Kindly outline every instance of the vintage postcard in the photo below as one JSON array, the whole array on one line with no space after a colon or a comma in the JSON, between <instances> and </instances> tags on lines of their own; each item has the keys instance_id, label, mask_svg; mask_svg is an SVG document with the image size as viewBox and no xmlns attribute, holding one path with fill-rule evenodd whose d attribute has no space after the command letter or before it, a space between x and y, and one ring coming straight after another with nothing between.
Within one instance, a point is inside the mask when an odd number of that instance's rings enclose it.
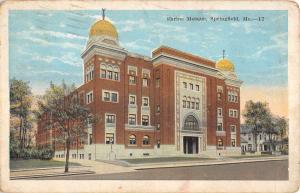
<instances>
[{"instance_id":1,"label":"vintage postcard","mask_svg":"<svg viewBox=\"0 0 300 193\"><path fill-rule=\"evenodd\" d=\"M242 1L238 2L222 1L143 1L110 2L82 1L9 1L1 3L1 117L1 191L6 192L296 192L299 186L299 25L299 11L296 3L289 1Z\"/></svg>"}]
</instances>

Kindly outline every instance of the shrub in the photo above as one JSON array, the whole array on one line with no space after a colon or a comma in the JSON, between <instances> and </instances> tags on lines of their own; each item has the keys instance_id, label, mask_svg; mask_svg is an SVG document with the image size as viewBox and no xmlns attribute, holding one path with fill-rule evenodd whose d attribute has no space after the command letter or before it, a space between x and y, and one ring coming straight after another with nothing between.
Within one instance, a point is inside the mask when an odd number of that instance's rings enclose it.
<instances>
[{"instance_id":1,"label":"shrub","mask_svg":"<svg viewBox=\"0 0 300 193\"><path fill-rule=\"evenodd\" d=\"M52 149L46 148L48 149L42 149L40 150L40 154L39 159L44 160L48 160L52 159L54 155L54 151Z\"/></svg>"}]
</instances>

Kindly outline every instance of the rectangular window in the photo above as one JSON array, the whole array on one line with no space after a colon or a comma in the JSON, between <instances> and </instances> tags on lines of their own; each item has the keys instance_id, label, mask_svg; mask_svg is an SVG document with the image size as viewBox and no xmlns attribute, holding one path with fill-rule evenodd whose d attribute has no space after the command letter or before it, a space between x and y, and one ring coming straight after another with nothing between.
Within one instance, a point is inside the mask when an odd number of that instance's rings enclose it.
<instances>
[{"instance_id":1,"label":"rectangular window","mask_svg":"<svg viewBox=\"0 0 300 193\"><path fill-rule=\"evenodd\" d=\"M128 123L130 125L136 125L136 115L134 114L129 114Z\"/></svg>"},{"instance_id":2,"label":"rectangular window","mask_svg":"<svg viewBox=\"0 0 300 193\"><path fill-rule=\"evenodd\" d=\"M106 123L114 124L115 122L115 115L108 114L107 116L106 114Z\"/></svg>"},{"instance_id":3,"label":"rectangular window","mask_svg":"<svg viewBox=\"0 0 300 193\"><path fill-rule=\"evenodd\" d=\"M104 92L104 101L110 101L110 93L108 92Z\"/></svg>"},{"instance_id":4,"label":"rectangular window","mask_svg":"<svg viewBox=\"0 0 300 193\"><path fill-rule=\"evenodd\" d=\"M228 101L231 102L238 102L238 93L235 91L229 91L228 94Z\"/></svg>"},{"instance_id":5,"label":"rectangular window","mask_svg":"<svg viewBox=\"0 0 300 193\"><path fill-rule=\"evenodd\" d=\"M149 106L149 98L147 97L143 97L143 106Z\"/></svg>"},{"instance_id":6,"label":"rectangular window","mask_svg":"<svg viewBox=\"0 0 300 193\"><path fill-rule=\"evenodd\" d=\"M221 117L222 115L222 108L218 108L217 110L218 112L218 116Z\"/></svg>"},{"instance_id":7,"label":"rectangular window","mask_svg":"<svg viewBox=\"0 0 300 193\"><path fill-rule=\"evenodd\" d=\"M114 134L112 133L106 133L106 141L105 139L106 143L107 144L114 144Z\"/></svg>"},{"instance_id":8,"label":"rectangular window","mask_svg":"<svg viewBox=\"0 0 300 193\"><path fill-rule=\"evenodd\" d=\"M230 129L232 133L236 132L236 125L230 125Z\"/></svg>"},{"instance_id":9,"label":"rectangular window","mask_svg":"<svg viewBox=\"0 0 300 193\"><path fill-rule=\"evenodd\" d=\"M93 91L92 91L86 94L86 100L87 104L91 104L89 103L93 102Z\"/></svg>"},{"instance_id":10,"label":"rectangular window","mask_svg":"<svg viewBox=\"0 0 300 193\"><path fill-rule=\"evenodd\" d=\"M133 84L131 85L136 84L136 77L131 75L129 77L129 84Z\"/></svg>"},{"instance_id":11,"label":"rectangular window","mask_svg":"<svg viewBox=\"0 0 300 193\"><path fill-rule=\"evenodd\" d=\"M142 83L143 87L147 87L148 85L148 79L147 78L143 78L143 82Z\"/></svg>"},{"instance_id":12,"label":"rectangular window","mask_svg":"<svg viewBox=\"0 0 300 193\"><path fill-rule=\"evenodd\" d=\"M200 91L200 89L199 85L196 85L196 91Z\"/></svg>"},{"instance_id":13,"label":"rectangular window","mask_svg":"<svg viewBox=\"0 0 300 193\"><path fill-rule=\"evenodd\" d=\"M231 139L231 143L232 147L235 147L236 145L236 140L235 139Z\"/></svg>"},{"instance_id":14,"label":"rectangular window","mask_svg":"<svg viewBox=\"0 0 300 193\"><path fill-rule=\"evenodd\" d=\"M193 84L191 83L188 85L190 86L190 90L193 90Z\"/></svg>"},{"instance_id":15,"label":"rectangular window","mask_svg":"<svg viewBox=\"0 0 300 193\"><path fill-rule=\"evenodd\" d=\"M136 104L136 96L134 95L130 95L129 98L129 104L134 105Z\"/></svg>"},{"instance_id":16,"label":"rectangular window","mask_svg":"<svg viewBox=\"0 0 300 193\"><path fill-rule=\"evenodd\" d=\"M183 82L183 88L187 88L187 83L185 82Z\"/></svg>"},{"instance_id":17,"label":"rectangular window","mask_svg":"<svg viewBox=\"0 0 300 193\"><path fill-rule=\"evenodd\" d=\"M223 124L222 123L218 123L217 127L217 131L223 131Z\"/></svg>"},{"instance_id":18,"label":"rectangular window","mask_svg":"<svg viewBox=\"0 0 300 193\"><path fill-rule=\"evenodd\" d=\"M238 118L238 110L234 109L229 109L229 117L236 118Z\"/></svg>"},{"instance_id":19,"label":"rectangular window","mask_svg":"<svg viewBox=\"0 0 300 193\"><path fill-rule=\"evenodd\" d=\"M156 105L156 112L159 113L160 113L160 105Z\"/></svg>"},{"instance_id":20,"label":"rectangular window","mask_svg":"<svg viewBox=\"0 0 300 193\"><path fill-rule=\"evenodd\" d=\"M147 115L143 115L142 118L142 125L144 126L148 126L149 124L149 116Z\"/></svg>"},{"instance_id":21,"label":"rectangular window","mask_svg":"<svg viewBox=\"0 0 300 193\"><path fill-rule=\"evenodd\" d=\"M102 101L108 102L112 102L117 103L118 101L118 92L112 91L110 91L102 90Z\"/></svg>"},{"instance_id":22,"label":"rectangular window","mask_svg":"<svg viewBox=\"0 0 300 193\"><path fill-rule=\"evenodd\" d=\"M113 72L112 71L108 71L108 79L113 79Z\"/></svg>"},{"instance_id":23,"label":"rectangular window","mask_svg":"<svg viewBox=\"0 0 300 193\"><path fill-rule=\"evenodd\" d=\"M111 93L111 101L114 102L118 102L118 94L116 93Z\"/></svg>"}]
</instances>

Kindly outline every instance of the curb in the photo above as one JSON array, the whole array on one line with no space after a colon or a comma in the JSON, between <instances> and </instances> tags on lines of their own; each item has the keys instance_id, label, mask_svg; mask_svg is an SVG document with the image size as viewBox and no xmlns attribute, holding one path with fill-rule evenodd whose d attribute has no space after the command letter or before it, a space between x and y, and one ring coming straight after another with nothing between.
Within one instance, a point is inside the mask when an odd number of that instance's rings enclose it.
<instances>
[{"instance_id":1,"label":"curb","mask_svg":"<svg viewBox=\"0 0 300 193\"><path fill-rule=\"evenodd\" d=\"M160 168L173 168L182 167L201 166L216 165L235 164L246 163L257 162L276 161L287 160L289 159L285 157L283 158L275 158L271 159L255 160L251 159L243 160L222 161L218 161L207 163L209 162L195 163L184 163L186 164L180 163L167 163L163 165L140 166L134 165L136 166L130 166L134 168L132 169L139 170L155 169ZM174 164L175 165L170 165L170 164Z\"/></svg>"},{"instance_id":2,"label":"curb","mask_svg":"<svg viewBox=\"0 0 300 193\"><path fill-rule=\"evenodd\" d=\"M10 177L10 180L29 179L32 178L52 177L57 176L69 176L74 175L91 174L95 174L95 172L91 171L81 171L83 172L78 172L62 173L53 173L43 174L27 175L18 176Z\"/></svg>"}]
</instances>

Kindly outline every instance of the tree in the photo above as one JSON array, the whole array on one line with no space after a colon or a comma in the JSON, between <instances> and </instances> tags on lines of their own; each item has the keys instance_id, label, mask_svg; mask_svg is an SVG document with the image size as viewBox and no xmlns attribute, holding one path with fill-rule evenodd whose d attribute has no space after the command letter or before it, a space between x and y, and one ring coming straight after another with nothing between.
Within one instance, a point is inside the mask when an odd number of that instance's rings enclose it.
<instances>
[{"instance_id":1,"label":"tree","mask_svg":"<svg viewBox=\"0 0 300 193\"><path fill-rule=\"evenodd\" d=\"M43 114L51 115L47 121L53 126L53 131L63 137L59 137L59 141L65 144L66 151L65 172L69 172L69 155L71 142L78 139L78 137L85 136L87 137L87 131L86 126L89 118L91 121L97 120L91 114L88 108L79 103L80 101L78 93L75 89L74 85L69 86L62 82L62 85L56 85L50 82L50 88L48 89L43 97L43 101L38 101L39 108L39 112L37 112L37 116L41 119Z\"/></svg>"},{"instance_id":2,"label":"tree","mask_svg":"<svg viewBox=\"0 0 300 193\"><path fill-rule=\"evenodd\" d=\"M273 139L274 135L277 135L278 133L275 127L275 119L273 115L269 114L265 117L265 124L263 126L263 130L268 136L269 141L268 142L270 146L270 152L273 152L275 148L275 144L274 143L275 141Z\"/></svg>"},{"instance_id":3,"label":"tree","mask_svg":"<svg viewBox=\"0 0 300 193\"><path fill-rule=\"evenodd\" d=\"M32 128L32 126L30 120L32 97L31 89L28 82L24 82L24 81L13 78L10 82L10 108L11 122L18 122L18 126L19 134L18 139L19 137L19 147L22 151L24 149L26 144L27 138L27 131ZM17 117L18 121L16 119ZM11 124L14 125L16 124Z\"/></svg>"},{"instance_id":4,"label":"tree","mask_svg":"<svg viewBox=\"0 0 300 193\"><path fill-rule=\"evenodd\" d=\"M280 136L281 144L281 151L283 148L283 144L285 135L287 138L288 123L286 119L284 118L286 117L276 117L275 120L275 126Z\"/></svg>"},{"instance_id":5,"label":"tree","mask_svg":"<svg viewBox=\"0 0 300 193\"><path fill-rule=\"evenodd\" d=\"M245 109L243 113L243 115L245 119L245 123L249 128L250 126L254 139L254 151L257 151L257 137L258 133L262 131L264 127L265 128L270 126L267 125L271 123L270 122L271 114L267 103L265 102L254 102L251 100L249 101L247 101L245 105Z\"/></svg>"}]
</instances>

